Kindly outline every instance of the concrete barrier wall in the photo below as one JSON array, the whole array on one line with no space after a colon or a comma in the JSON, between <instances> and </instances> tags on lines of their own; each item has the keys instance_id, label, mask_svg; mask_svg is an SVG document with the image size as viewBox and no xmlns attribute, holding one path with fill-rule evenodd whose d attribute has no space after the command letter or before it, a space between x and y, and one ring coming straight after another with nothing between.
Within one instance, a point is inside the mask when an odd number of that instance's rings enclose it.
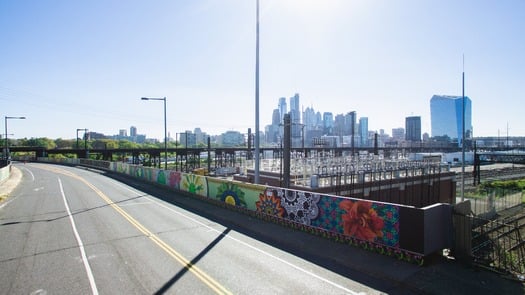
<instances>
[{"instance_id":1,"label":"concrete barrier wall","mask_svg":"<svg viewBox=\"0 0 525 295\"><path fill-rule=\"evenodd\" d=\"M450 205L441 204L420 209L413 207L302 191L264 185L258 185L242 182L141 166L118 162L109 162L80 159L69 159L66 164L77 164L104 169L168 187L174 190L190 194L218 205L242 212L262 219L336 240L388 255L395 255L399 258L422 263L424 257L439 250L450 247L447 229L451 222L451 218L448 214Z\"/></svg>"},{"instance_id":2,"label":"concrete barrier wall","mask_svg":"<svg viewBox=\"0 0 525 295\"><path fill-rule=\"evenodd\" d=\"M10 176L11 165L10 164L4 167L0 168L0 184L7 180Z\"/></svg>"}]
</instances>

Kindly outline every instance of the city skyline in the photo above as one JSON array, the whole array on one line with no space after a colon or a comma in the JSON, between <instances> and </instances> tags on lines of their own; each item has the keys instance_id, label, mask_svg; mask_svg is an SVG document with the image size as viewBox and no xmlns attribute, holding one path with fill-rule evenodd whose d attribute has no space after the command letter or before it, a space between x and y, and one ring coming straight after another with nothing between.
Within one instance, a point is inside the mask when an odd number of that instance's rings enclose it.
<instances>
[{"instance_id":1,"label":"city skyline","mask_svg":"<svg viewBox=\"0 0 525 295\"><path fill-rule=\"evenodd\" d=\"M33 137L74 138L77 127L110 134L133 125L149 137L163 139L162 103L140 101L143 96L167 98L168 132L174 133L199 127L208 134L219 134L231 130L245 132L250 127L254 133L255 1L226 0L218 1L160 1L155 3L104 1L81 3L66 1L43 3L36 1L4 1L0 3L0 36L4 42L0 50L0 115L28 117L9 124L9 133L15 138ZM525 127L518 107L525 85L525 42L522 36L525 25L525 3L517 0L500 3L485 1L369 1L261 0L261 68L260 109L261 127L270 124L278 98L300 93L302 107L335 114L356 111L359 116L368 117L368 130L384 129L387 133L404 126L406 116L421 116L422 133L430 133L430 98L434 95L460 96L462 90L463 54L465 58L465 95L473 99L472 122L475 137L509 133L513 136L525 135Z\"/></svg>"}]
</instances>

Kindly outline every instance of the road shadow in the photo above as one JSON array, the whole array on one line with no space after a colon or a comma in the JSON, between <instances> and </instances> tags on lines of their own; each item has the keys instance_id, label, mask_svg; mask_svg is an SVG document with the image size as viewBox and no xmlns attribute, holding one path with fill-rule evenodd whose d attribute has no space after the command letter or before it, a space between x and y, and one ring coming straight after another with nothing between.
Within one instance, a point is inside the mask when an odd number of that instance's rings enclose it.
<instances>
[{"instance_id":1,"label":"road shadow","mask_svg":"<svg viewBox=\"0 0 525 295\"><path fill-rule=\"evenodd\" d=\"M462 294L466 293L487 294L501 293L508 294L524 294L525 289L522 283L510 280L494 273L462 264L456 261L451 261L438 255L431 256L427 260L425 266L420 266L399 260L393 257L382 255L345 244L339 243L317 236L251 217L245 214L217 206L189 194L174 191L167 187L140 180L129 176L112 172L96 171L106 176L124 183L148 195L167 202L208 219L225 227L225 231L195 258L191 263L198 261L230 231L235 231L301 258L340 275L381 292L391 294ZM188 271L186 267L165 283L163 287L158 290L156 294L161 294L169 289Z\"/></svg>"}]
</instances>

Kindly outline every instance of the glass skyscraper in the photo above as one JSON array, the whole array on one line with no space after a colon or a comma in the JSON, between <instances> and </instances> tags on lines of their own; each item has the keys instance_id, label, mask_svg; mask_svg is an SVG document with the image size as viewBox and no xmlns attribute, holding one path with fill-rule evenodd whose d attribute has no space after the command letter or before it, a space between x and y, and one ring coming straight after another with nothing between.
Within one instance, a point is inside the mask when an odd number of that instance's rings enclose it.
<instances>
[{"instance_id":1,"label":"glass skyscraper","mask_svg":"<svg viewBox=\"0 0 525 295\"><path fill-rule=\"evenodd\" d=\"M430 99L431 121L431 137L443 136L447 136L453 139L457 139L460 145L462 141L463 115L463 101L462 96L445 96L435 95ZM473 137L473 130L471 117L472 111L472 104L470 98L465 96L465 137L468 139Z\"/></svg>"},{"instance_id":2,"label":"glass skyscraper","mask_svg":"<svg viewBox=\"0 0 525 295\"><path fill-rule=\"evenodd\" d=\"M411 117L406 117L405 122L405 128L406 132L405 135L405 139L408 141L421 141L421 117L419 116L409 116Z\"/></svg>"},{"instance_id":3,"label":"glass skyscraper","mask_svg":"<svg viewBox=\"0 0 525 295\"><path fill-rule=\"evenodd\" d=\"M361 117L359 120L359 128L360 146L363 147L368 146L368 118L366 117Z\"/></svg>"}]
</instances>

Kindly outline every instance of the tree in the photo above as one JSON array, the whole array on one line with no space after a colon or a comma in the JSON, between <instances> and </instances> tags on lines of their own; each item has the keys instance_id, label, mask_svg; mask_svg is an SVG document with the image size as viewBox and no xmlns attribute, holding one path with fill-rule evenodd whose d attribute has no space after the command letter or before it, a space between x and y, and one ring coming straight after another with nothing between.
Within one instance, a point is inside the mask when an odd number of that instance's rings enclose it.
<instances>
[{"instance_id":1,"label":"tree","mask_svg":"<svg viewBox=\"0 0 525 295\"><path fill-rule=\"evenodd\" d=\"M72 149L74 146L75 148L76 143L74 140L70 139L65 139L59 138L54 141L57 149Z\"/></svg>"},{"instance_id":2,"label":"tree","mask_svg":"<svg viewBox=\"0 0 525 295\"><path fill-rule=\"evenodd\" d=\"M26 138L26 145L32 147L43 147L47 149L55 149L56 147L56 145L54 141L46 137L42 137L44 138L32 138L28 140Z\"/></svg>"}]
</instances>

